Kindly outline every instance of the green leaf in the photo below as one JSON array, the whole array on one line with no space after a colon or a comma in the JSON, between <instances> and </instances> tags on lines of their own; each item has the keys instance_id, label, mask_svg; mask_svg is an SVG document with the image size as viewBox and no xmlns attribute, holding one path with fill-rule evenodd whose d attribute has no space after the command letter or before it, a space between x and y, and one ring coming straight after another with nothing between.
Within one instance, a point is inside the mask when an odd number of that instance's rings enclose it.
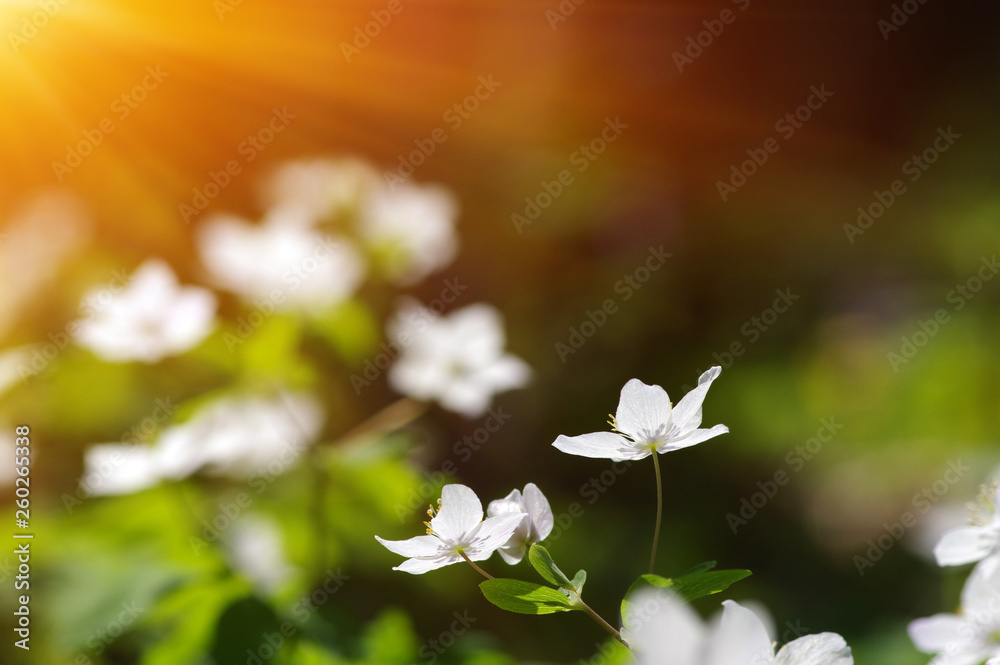
<instances>
[{"instance_id":1,"label":"green leaf","mask_svg":"<svg viewBox=\"0 0 1000 665\"><path fill-rule=\"evenodd\" d=\"M627 619L630 609L629 598L640 589L648 587L670 589L682 600L689 602L702 597L723 591L734 583L751 575L751 571L739 569L715 571L710 570L716 562L705 562L676 578L667 578L650 574L642 575L631 585L622 602L621 609L623 621Z\"/></svg>"},{"instance_id":2,"label":"green leaf","mask_svg":"<svg viewBox=\"0 0 1000 665\"><path fill-rule=\"evenodd\" d=\"M569 599L561 592L546 586L518 580L501 578L488 580L481 583L480 588L488 601L500 608L512 612L523 614L539 615L572 610Z\"/></svg>"},{"instance_id":3,"label":"green leaf","mask_svg":"<svg viewBox=\"0 0 1000 665\"><path fill-rule=\"evenodd\" d=\"M570 582L578 594L582 594L583 587L587 579L587 574L585 570L579 570Z\"/></svg>"},{"instance_id":4,"label":"green leaf","mask_svg":"<svg viewBox=\"0 0 1000 665\"><path fill-rule=\"evenodd\" d=\"M548 551L541 545L535 544L529 550L528 557L531 564L542 578L554 585L568 588L573 586L571 580L557 567Z\"/></svg>"}]
</instances>

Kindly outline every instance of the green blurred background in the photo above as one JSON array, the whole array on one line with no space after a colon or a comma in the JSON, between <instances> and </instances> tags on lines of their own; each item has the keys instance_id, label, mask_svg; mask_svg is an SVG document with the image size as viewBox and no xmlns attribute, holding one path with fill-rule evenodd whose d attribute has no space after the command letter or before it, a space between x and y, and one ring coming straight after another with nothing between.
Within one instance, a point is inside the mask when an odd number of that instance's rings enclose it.
<instances>
[{"instance_id":1,"label":"green blurred background","mask_svg":"<svg viewBox=\"0 0 1000 665\"><path fill-rule=\"evenodd\" d=\"M954 295L1000 247L997 9L992 3L927 2L886 38L878 22L891 19L891 2L691 4L586 0L556 22L557 2L410 2L349 62L341 45L387 3L371 2L212 3L186 1L154 8L120 0L72 0L27 42L0 55L4 97L0 202L6 223L0 255L3 345L12 348L46 341L77 317L81 295L153 255L169 261L185 283L207 283L192 244L199 218L186 225L179 210L277 106L297 117L208 207L259 218L259 183L277 164L302 157L359 155L383 171L446 122L445 114L489 75L501 83L412 176L451 188L460 203L458 259L405 290L372 279L356 294L354 317L334 320L338 333L276 316L233 356L220 339L247 310L231 296L221 296L222 327L198 349L154 365L108 364L71 344L39 376L11 381L0 398L3 422L31 425L35 442L33 648L27 659L4 641L5 663L239 663L335 570L350 578L301 625L276 663L428 663L426 647L466 611L477 621L439 660L444 663L575 662L597 654L602 632L578 613L537 618L502 613L480 597L474 572L457 566L418 577L390 571L400 560L379 546L372 535L401 539L421 533L422 507L402 520L396 509L452 459L460 481L488 500L535 481L559 515L578 502L585 511L549 548L565 568L587 568L589 603L609 618L649 554L655 495L652 468L641 462L608 484L608 462L565 456L548 445L559 435L601 430L628 378L663 385L675 401L712 364L725 366L705 404L705 424L725 423L732 433L664 458L665 519L659 567L668 576L706 560L755 572L726 595L764 601L782 632L787 624L844 634L859 663L926 663L908 643L906 621L955 607L963 572L941 572L927 555L931 544L998 462L1000 281L985 281L972 298ZM171 420L184 419L200 398L240 386L278 384L316 390L328 415L318 453L268 486L251 509L278 522L295 576L277 592L263 594L233 571L219 543L196 555L188 541L244 484L200 476L126 497L91 498L68 510L90 444L119 440L164 398L181 406ZM456 277L469 287L455 307L484 300L503 312L510 349L535 369L531 385L496 398L511 419L467 461L457 460L452 446L482 424L434 407L391 434L345 441L343 435L398 398L381 378L356 396L348 377L379 351L385 323L400 292L429 302ZM52 166L151 65L171 73L79 168L58 182ZM833 93L735 193L722 200L716 183L778 132L774 123L806 102L812 85ZM39 246L17 242L25 204L55 187L75 195L84 212ZM609 119L628 126L530 225L515 220ZM909 510L919 523L860 576L856 558ZM782 469L791 479L734 535L729 516ZM620 307L578 350L561 358L557 348L609 297ZM844 229L898 178L907 190L860 236ZM661 245L671 256L627 302L615 286ZM679 72L675 56L727 8L736 18ZM961 136L914 182L902 169L949 128ZM915 497L960 460L971 468L924 512ZM98 654L92 637L133 602L146 609ZM890 360L943 307L950 317L905 364ZM825 418L843 427L801 466L794 450L819 433ZM37 6L2 3L3 34L18 33ZM798 296L788 311L767 322L778 289ZM10 636L13 580L6 571L2 626ZM696 603L706 616L718 606L718 596Z\"/></svg>"}]
</instances>

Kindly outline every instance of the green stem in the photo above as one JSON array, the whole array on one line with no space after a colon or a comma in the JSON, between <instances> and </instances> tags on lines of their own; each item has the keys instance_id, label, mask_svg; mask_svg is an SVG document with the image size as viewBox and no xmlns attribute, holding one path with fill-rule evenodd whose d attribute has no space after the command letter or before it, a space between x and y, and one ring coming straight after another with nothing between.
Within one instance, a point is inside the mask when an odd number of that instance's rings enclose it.
<instances>
[{"instance_id":1,"label":"green stem","mask_svg":"<svg viewBox=\"0 0 1000 665\"><path fill-rule=\"evenodd\" d=\"M584 609L594 621L615 638L615 639L628 648L628 646L622 638L618 630L617 630L598 614L576 593L577 599Z\"/></svg>"},{"instance_id":2,"label":"green stem","mask_svg":"<svg viewBox=\"0 0 1000 665\"><path fill-rule=\"evenodd\" d=\"M657 493L657 507L656 520L649 569L649 573L653 575L654 571L661 525L662 511L662 485L660 469L657 452L654 450L652 456L654 465Z\"/></svg>"},{"instance_id":3,"label":"green stem","mask_svg":"<svg viewBox=\"0 0 1000 665\"><path fill-rule=\"evenodd\" d=\"M345 443L357 438L383 435L397 430L413 421L427 410L428 404L404 397L378 411L363 422L342 435L339 440Z\"/></svg>"},{"instance_id":4,"label":"green stem","mask_svg":"<svg viewBox=\"0 0 1000 665\"><path fill-rule=\"evenodd\" d=\"M466 562L485 577L491 580L495 578L485 571L470 559L468 557L465 553L459 550L458 553Z\"/></svg>"}]
</instances>

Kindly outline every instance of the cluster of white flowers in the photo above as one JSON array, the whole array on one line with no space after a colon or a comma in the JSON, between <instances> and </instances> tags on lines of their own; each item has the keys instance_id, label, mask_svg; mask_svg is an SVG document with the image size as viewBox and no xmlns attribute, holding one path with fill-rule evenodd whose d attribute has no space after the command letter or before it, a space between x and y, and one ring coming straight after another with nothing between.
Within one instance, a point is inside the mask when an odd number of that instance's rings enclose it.
<instances>
[{"instance_id":1,"label":"cluster of white flowers","mask_svg":"<svg viewBox=\"0 0 1000 665\"><path fill-rule=\"evenodd\" d=\"M852 652L840 634L826 633L801 637L776 650L765 624L754 612L732 601L724 601L722 613L710 624L705 624L684 600L663 589L642 589L630 598L631 607L638 609L625 618L620 634L604 622L604 626L633 651L637 665L853 665ZM553 530L554 520L550 504L537 486L530 482L523 491L513 490L507 497L489 503L486 520L477 494L465 485L451 484L443 487L438 508L428 510L427 534L396 542L375 536L377 541L394 553L408 558L394 569L418 575L453 563L485 561L497 550L508 565L518 564L533 545L543 542ZM702 405L712 383L722 370L715 366L701 375L697 386L674 406L663 388L632 379L622 389L617 412L611 423L615 431L586 434L573 437L559 436L552 445L561 451L586 457L635 460L692 446L729 431L724 425L701 429ZM582 604L577 587L573 596Z\"/></svg>"},{"instance_id":2,"label":"cluster of white flowers","mask_svg":"<svg viewBox=\"0 0 1000 665\"><path fill-rule=\"evenodd\" d=\"M973 517L972 525L951 530L942 537L934 551L938 564L942 566L955 566L976 563L962 590L960 611L955 614L940 614L916 620L909 624L909 634L915 646L921 651L936 656L931 662L935 665L978 665L989 658L989 665L1000 665L1000 513L1000 491L995 482L992 487L984 489Z\"/></svg>"}]
</instances>

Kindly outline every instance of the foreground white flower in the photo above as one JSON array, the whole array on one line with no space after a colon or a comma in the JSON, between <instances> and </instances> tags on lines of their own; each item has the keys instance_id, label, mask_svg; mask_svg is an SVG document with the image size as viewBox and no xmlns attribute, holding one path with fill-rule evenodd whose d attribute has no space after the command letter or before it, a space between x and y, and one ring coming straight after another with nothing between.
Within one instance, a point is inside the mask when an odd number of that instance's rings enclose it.
<instances>
[{"instance_id":1,"label":"foreground white flower","mask_svg":"<svg viewBox=\"0 0 1000 665\"><path fill-rule=\"evenodd\" d=\"M526 385L532 370L520 359L504 352L505 339L501 317L494 307L483 304L473 304L442 317L426 309L405 305L389 324L389 338L403 347L400 357L390 369L388 379L395 390L420 400L436 400L445 408L470 417L480 416L488 409L494 394Z\"/></svg>"},{"instance_id":2,"label":"foreground white flower","mask_svg":"<svg viewBox=\"0 0 1000 665\"><path fill-rule=\"evenodd\" d=\"M630 380L622 389L618 408L612 424L615 431L590 433L571 437L560 435L553 444L559 450L571 454L594 458L609 458L617 461L642 459L654 453L664 453L694 445L729 431L723 424L707 429L700 428L702 420L702 405L709 388L722 370L716 366L703 373L699 379L698 385L673 406L663 388L657 385L647 385L637 379Z\"/></svg>"},{"instance_id":3,"label":"foreground white flower","mask_svg":"<svg viewBox=\"0 0 1000 665\"><path fill-rule=\"evenodd\" d=\"M153 445L101 444L90 447L85 456L84 482L94 495L113 495L137 492L167 480L181 479L201 470L211 474L245 479L256 471L277 475L291 468L318 433L323 421L322 411L315 399L306 395L279 392L270 396L255 396L220 399L207 406L186 422L165 428Z\"/></svg>"},{"instance_id":4,"label":"foreground white flower","mask_svg":"<svg viewBox=\"0 0 1000 665\"><path fill-rule=\"evenodd\" d=\"M518 564L532 545L542 541L550 534L554 526L554 516L546 497L534 483L528 483L525 487L523 493L516 489L503 499L491 501L486 512L491 517L508 514L523 514L527 516L519 525L508 541L499 550L501 557L510 565Z\"/></svg>"},{"instance_id":5,"label":"foreground white flower","mask_svg":"<svg viewBox=\"0 0 1000 665\"><path fill-rule=\"evenodd\" d=\"M76 342L108 362L123 362L137 360L149 363L156 362L167 356L184 352L201 342L212 329L216 305L214 293L200 287L181 287L170 267L160 260L151 259L142 264L135 272L127 285L115 295L105 288L89 292L83 299L90 316L71 325Z\"/></svg>"},{"instance_id":6,"label":"foreground white flower","mask_svg":"<svg viewBox=\"0 0 1000 665\"><path fill-rule=\"evenodd\" d=\"M1000 551L1000 489L995 485L981 496L977 524L952 530L944 534L934 549L935 558L940 566L962 565L979 561ZM986 515L982 515L982 510L986 511Z\"/></svg>"},{"instance_id":7,"label":"foreground white flower","mask_svg":"<svg viewBox=\"0 0 1000 665\"><path fill-rule=\"evenodd\" d=\"M427 534L400 541L391 541L375 536L376 540L392 552L409 558L400 565L392 569L416 574L420 574L468 559L470 561L480 561L488 558L508 541L526 515L522 513L510 513L484 519L481 502L473 490L461 484L450 484L443 487L438 511L428 510L432 518L427 524Z\"/></svg>"},{"instance_id":8,"label":"foreground white flower","mask_svg":"<svg viewBox=\"0 0 1000 665\"><path fill-rule=\"evenodd\" d=\"M660 590L645 590L635 595L632 601L635 610L629 618L630 627L622 629L622 635L636 655L637 665L853 665L853 657L850 649L840 635L829 633L805 636L788 643L775 654L774 645L763 622L755 613L733 601L724 601L722 613L710 624L704 624L691 607L671 593Z\"/></svg>"},{"instance_id":9,"label":"foreground white flower","mask_svg":"<svg viewBox=\"0 0 1000 665\"><path fill-rule=\"evenodd\" d=\"M966 582L961 595L961 612L957 614L940 614L912 621L907 629L917 650L937 656L930 662L934 665L977 665L992 657L1000 657L1000 559L990 558L978 564Z\"/></svg>"},{"instance_id":10,"label":"foreground white flower","mask_svg":"<svg viewBox=\"0 0 1000 665\"><path fill-rule=\"evenodd\" d=\"M346 240L324 235L297 221L301 211L286 208L273 210L263 224L252 224L236 216L216 216L206 221L199 230L197 240L202 260L219 286L242 296L263 308L262 301L277 309L327 307L335 305L352 295L359 285L364 274L364 264L359 254Z\"/></svg>"},{"instance_id":11,"label":"foreground white flower","mask_svg":"<svg viewBox=\"0 0 1000 665\"><path fill-rule=\"evenodd\" d=\"M446 189L428 185L422 186L403 184L392 188L384 187L373 190L362 210L360 217L361 233L366 240L385 253L390 276L403 283L412 283L449 264L457 254L458 244L454 229L458 206L454 198Z\"/></svg>"}]
</instances>

